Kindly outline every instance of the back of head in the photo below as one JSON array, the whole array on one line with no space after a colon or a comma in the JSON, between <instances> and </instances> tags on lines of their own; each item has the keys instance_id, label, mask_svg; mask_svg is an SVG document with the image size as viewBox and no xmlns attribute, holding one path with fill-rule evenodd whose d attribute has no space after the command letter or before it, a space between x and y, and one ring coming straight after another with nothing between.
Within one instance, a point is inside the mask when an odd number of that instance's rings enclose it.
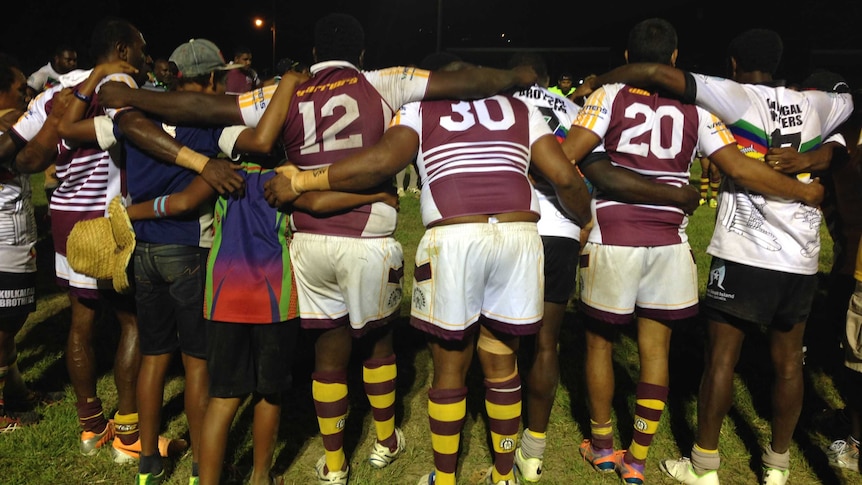
<instances>
[{"instance_id":1,"label":"back of head","mask_svg":"<svg viewBox=\"0 0 862 485\"><path fill-rule=\"evenodd\" d=\"M844 77L837 73L826 70L816 70L801 82L801 89L806 90L818 90L833 93L846 93L850 92L850 88Z\"/></svg>"},{"instance_id":2,"label":"back of head","mask_svg":"<svg viewBox=\"0 0 862 485\"><path fill-rule=\"evenodd\" d=\"M106 17L100 21L94 29L91 36L90 49L90 55L97 63L114 52L117 43L121 43L127 45L132 45L139 37L139 32L131 23L123 19L115 17Z\"/></svg>"},{"instance_id":3,"label":"back of head","mask_svg":"<svg viewBox=\"0 0 862 485\"><path fill-rule=\"evenodd\" d=\"M314 44L317 61L341 60L350 62L358 66L360 63L365 41L363 28L357 19L350 15L342 13L333 13L320 18L315 26L314 39Z\"/></svg>"},{"instance_id":4,"label":"back of head","mask_svg":"<svg viewBox=\"0 0 862 485\"><path fill-rule=\"evenodd\" d=\"M666 64L672 64L672 56L678 45L677 33L672 24L662 18L649 18L636 24L629 33L627 44L627 55L628 62L648 62Z\"/></svg>"},{"instance_id":5,"label":"back of head","mask_svg":"<svg viewBox=\"0 0 862 485\"><path fill-rule=\"evenodd\" d=\"M758 28L746 31L734 38L729 45L728 56L735 59L737 71L750 72L758 71L774 75L778 68L783 51L783 43L778 33L771 30Z\"/></svg>"},{"instance_id":6,"label":"back of head","mask_svg":"<svg viewBox=\"0 0 862 485\"><path fill-rule=\"evenodd\" d=\"M240 45L235 47L233 53L234 59L246 54L248 55L252 55L252 52L250 48L244 45Z\"/></svg>"},{"instance_id":7,"label":"back of head","mask_svg":"<svg viewBox=\"0 0 862 485\"><path fill-rule=\"evenodd\" d=\"M531 52L518 52L512 56L506 66L511 69L516 67L525 66L532 67L537 74L538 84L544 87L548 86L550 81L546 63L544 57L537 53Z\"/></svg>"}]
</instances>

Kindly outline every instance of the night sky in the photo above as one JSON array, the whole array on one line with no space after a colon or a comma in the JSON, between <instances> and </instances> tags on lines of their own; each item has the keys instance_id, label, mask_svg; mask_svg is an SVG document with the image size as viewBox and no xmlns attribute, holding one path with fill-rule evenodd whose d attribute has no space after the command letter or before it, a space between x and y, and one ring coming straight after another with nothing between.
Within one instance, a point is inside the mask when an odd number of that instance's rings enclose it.
<instances>
[{"instance_id":1,"label":"night sky","mask_svg":"<svg viewBox=\"0 0 862 485\"><path fill-rule=\"evenodd\" d=\"M213 0L82 1L28 0L5 7L4 28L0 30L0 49L18 58L27 75L48 61L55 44L66 41L78 49L80 67L93 66L87 51L91 29L103 15L116 15L128 19L144 33L152 57L169 56L173 48L193 37L208 38L220 46L229 61L233 48L241 44L253 48L255 68L267 75L272 67L273 51L271 30L254 28L252 19L257 16L276 21L275 58L288 57L310 63L314 20L329 12L340 11L354 14L366 29L366 69L416 63L440 47L455 52L467 61L499 66L510 56L513 48L543 51L553 78L563 70L580 76L593 72L601 72L622 63L627 32L635 22L648 17L664 17L676 26L680 39L679 67L709 74L725 75L725 49L731 37L750 27L766 27L778 31L785 40L785 56L777 76L796 83L814 68L827 68L841 73L857 87L862 81L862 2L847 0L815 3L803 8L792 8L789 2L746 2L747 11L740 11L740 1L721 6L715 2L593 2L568 2L465 0L435 0L271 1L243 0L224 6ZM438 30L438 7L442 13Z\"/></svg>"}]
</instances>

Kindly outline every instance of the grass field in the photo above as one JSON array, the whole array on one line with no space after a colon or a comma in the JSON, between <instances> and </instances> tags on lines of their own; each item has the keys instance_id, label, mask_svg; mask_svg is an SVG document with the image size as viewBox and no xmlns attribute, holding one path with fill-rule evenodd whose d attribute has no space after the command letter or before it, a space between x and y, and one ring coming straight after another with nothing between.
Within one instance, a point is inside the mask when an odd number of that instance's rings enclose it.
<instances>
[{"instance_id":1,"label":"grass field","mask_svg":"<svg viewBox=\"0 0 862 485\"><path fill-rule=\"evenodd\" d=\"M35 426L0 436L0 484L132 484L137 467L115 465L105 449L93 457L82 457L77 450L79 430L64 360L64 345L70 317L67 297L53 286L53 266L50 242L46 240L39 245L40 271L38 307L19 336L19 365L31 387L46 390L66 389L65 402L39 410L45 417ZM369 407L363 394L358 361L350 373L351 409L347 425L346 448L350 461L352 485L413 484L434 466L426 414L427 390L432 373L430 357L421 335L407 324L415 247L422 232L417 200L403 197L398 236L405 249L405 295L396 333L398 358L398 421L408 440L407 454L382 471L371 468L365 461L374 438ZM862 477L830 468L821 448L847 433L833 413L844 405L837 390L841 356L836 343L829 337L836 322L827 320L826 294L820 291L808 326L805 405L793 446L790 484L842 483L862 484ZM746 342L735 382L735 404L725 423L721 435L722 466L720 476L725 484L758 483L761 445L769 435L771 374L763 337L754 333ZM583 334L573 301L560 342L562 377L551 421L543 484L601 484L618 482L617 475L599 476L578 456L578 445L588 427L583 378ZM658 459L687 454L693 441L697 388L702 366L703 330L701 321L694 320L676 330L672 343L670 399L651 450L645 479L650 483L673 484L658 468ZM301 340L295 366L295 387L285 400L275 467L288 484L306 485L316 482L312 466L323 452L311 398L309 341ZM469 377L468 416L463 432L458 484L480 484L491 461L487 440L481 374L476 366ZM633 333L624 333L615 348L617 447L630 443L638 360ZM245 483L251 468L251 408L243 406L230 433L225 484ZM99 392L109 413L115 411L116 401L111 370L112 349L117 337L114 322L108 315L100 315L98 326ZM183 379L178 364L172 371L165 394L164 435L184 438L187 430L182 410ZM688 230L697 260L703 290L709 261L705 251L716 210L702 206L691 219ZM188 455L169 461L167 484L188 484L191 459ZM824 229L821 270L825 276L831 266L832 244ZM45 204L39 177L34 177L34 200L41 215Z\"/></svg>"}]
</instances>

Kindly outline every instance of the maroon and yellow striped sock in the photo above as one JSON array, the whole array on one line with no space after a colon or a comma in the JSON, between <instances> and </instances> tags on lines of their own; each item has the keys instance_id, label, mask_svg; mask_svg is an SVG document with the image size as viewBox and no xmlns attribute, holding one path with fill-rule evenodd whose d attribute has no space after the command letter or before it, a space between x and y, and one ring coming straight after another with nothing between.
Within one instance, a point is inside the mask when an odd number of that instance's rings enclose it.
<instances>
[{"instance_id":1,"label":"maroon and yellow striped sock","mask_svg":"<svg viewBox=\"0 0 862 485\"><path fill-rule=\"evenodd\" d=\"M718 181L710 181L709 184L709 189L711 196L712 199L717 199L719 192L720 184L720 180Z\"/></svg>"},{"instance_id":2,"label":"maroon and yellow striped sock","mask_svg":"<svg viewBox=\"0 0 862 485\"><path fill-rule=\"evenodd\" d=\"M435 485L456 485L455 475L457 464L461 430L466 416L466 403L467 387L455 389L428 389L428 411L435 468Z\"/></svg>"},{"instance_id":3,"label":"maroon and yellow striped sock","mask_svg":"<svg viewBox=\"0 0 862 485\"><path fill-rule=\"evenodd\" d=\"M377 435L377 441L391 450L397 448L397 439L395 433L395 407L397 368L395 354L385 358L366 360L363 364L363 378L365 391L372 409L372 414Z\"/></svg>"},{"instance_id":4,"label":"maroon and yellow striped sock","mask_svg":"<svg viewBox=\"0 0 862 485\"><path fill-rule=\"evenodd\" d=\"M520 376L516 373L515 376L500 382L485 380L486 393L485 402L494 454L494 466L492 472L492 482L496 483L505 480L514 480L513 466L514 462L514 452L516 447L521 418L522 396Z\"/></svg>"},{"instance_id":5,"label":"maroon and yellow striped sock","mask_svg":"<svg viewBox=\"0 0 862 485\"><path fill-rule=\"evenodd\" d=\"M637 384L636 395L636 409L635 414L633 440L625 459L627 463L645 464L650 444L658 428L659 422L668 396L668 387L641 382Z\"/></svg>"},{"instance_id":6,"label":"maroon and yellow striped sock","mask_svg":"<svg viewBox=\"0 0 862 485\"><path fill-rule=\"evenodd\" d=\"M348 411L348 399L347 376L346 371L334 371L332 372L313 372L312 377L312 395L325 450L326 462L326 468L330 471L343 469L346 460L343 448L344 438L344 427Z\"/></svg>"},{"instance_id":7,"label":"maroon and yellow striped sock","mask_svg":"<svg viewBox=\"0 0 862 485\"><path fill-rule=\"evenodd\" d=\"M613 423L611 419L603 423L599 423L591 419L590 421L591 439L591 443L593 450L603 455L613 451L614 440L613 431Z\"/></svg>"}]
</instances>

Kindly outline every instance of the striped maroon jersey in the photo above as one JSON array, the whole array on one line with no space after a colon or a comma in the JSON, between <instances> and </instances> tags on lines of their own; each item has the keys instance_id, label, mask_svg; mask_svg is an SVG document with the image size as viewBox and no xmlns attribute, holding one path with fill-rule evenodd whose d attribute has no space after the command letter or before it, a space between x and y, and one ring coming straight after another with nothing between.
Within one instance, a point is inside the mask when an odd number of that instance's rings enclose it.
<instances>
[{"instance_id":1,"label":"striped maroon jersey","mask_svg":"<svg viewBox=\"0 0 862 485\"><path fill-rule=\"evenodd\" d=\"M417 165L423 190L421 203L423 223L427 226L436 222L460 216L526 211L539 212L537 199L527 176L532 145L539 137L552 134L538 110L511 96L498 96L472 101L428 101L404 105L392 125L407 126L418 133L421 141L417 158Z\"/></svg>"},{"instance_id":2,"label":"striped maroon jersey","mask_svg":"<svg viewBox=\"0 0 862 485\"><path fill-rule=\"evenodd\" d=\"M373 146L382 136L395 112L402 104L421 99L425 94L429 73L420 69L400 67L374 71L360 71L347 62L330 61L312 66L313 77L298 87L289 109L288 120L283 129L282 139L287 159L304 170L326 166L367 147ZM363 205L348 212L324 216L315 216L297 211L293 213L292 223L295 231L350 237L379 237L391 235L395 230L397 213L383 203Z\"/></svg>"},{"instance_id":3,"label":"striped maroon jersey","mask_svg":"<svg viewBox=\"0 0 862 485\"><path fill-rule=\"evenodd\" d=\"M701 108L623 84L604 85L588 98L574 125L591 130L603 139L596 151L605 151L614 164L631 170L655 182L681 186L689 184L690 166L697 152L709 154L735 141L724 123ZM617 201L597 188L594 194L593 207L594 227L590 234L589 242L626 246L658 246L676 244L688 241L684 230L688 220L683 211L675 207L624 203Z\"/></svg>"}]
</instances>

